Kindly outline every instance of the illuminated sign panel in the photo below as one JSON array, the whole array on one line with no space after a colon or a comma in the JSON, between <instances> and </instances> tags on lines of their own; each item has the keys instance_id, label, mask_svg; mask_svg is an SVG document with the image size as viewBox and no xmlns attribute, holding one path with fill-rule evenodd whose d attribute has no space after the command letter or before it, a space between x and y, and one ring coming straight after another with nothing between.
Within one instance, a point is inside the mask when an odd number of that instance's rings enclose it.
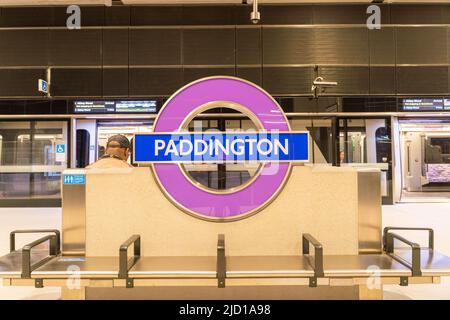
<instances>
[{"instance_id":1,"label":"illuminated sign panel","mask_svg":"<svg viewBox=\"0 0 450 320\"><path fill-rule=\"evenodd\" d=\"M74 112L77 113L138 113L156 113L157 109L157 100L147 100L145 101L75 101L74 106Z\"/></svg>"},{"instance_id":2,"label":"illuminated sign panel","mask_svg":"<svg viewBox=\"0 0 450 320\"><path fill-rule=\"evenodd\" d=\"M402 110L405 111L450 111L450 100L441 98L417 98L413 99L402 99Z\"/></svg>"}]
</instances>

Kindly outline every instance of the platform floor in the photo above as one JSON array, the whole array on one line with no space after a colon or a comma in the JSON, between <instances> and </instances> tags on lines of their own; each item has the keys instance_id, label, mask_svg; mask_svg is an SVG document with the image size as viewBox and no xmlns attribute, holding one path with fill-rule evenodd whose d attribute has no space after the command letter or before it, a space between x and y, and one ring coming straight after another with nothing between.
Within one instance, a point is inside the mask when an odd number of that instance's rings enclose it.
<instances>
[{"instance_id":1,"label":"platform floor","mask_svg":"<svg viewBox=\"0 0 450 320\"><path fill-rule=\"evenodd\" d=\"M450 192L433 192L429 191L425 192L414 192L402 191L401 202L404 203L443 203L445 202L450 203Z\"/></svg>"},{"instance_id":2,"label":"platform floor","mask_svg":"<svg viewBox=\"0 0 450 320\"><path fill-rule=\"evenodd\" d=\"M390 225L414 227L430 227L434 229L436 234L435 243L436 249L442 253L450 256L450 203L403 203L392 206L383 206L383 225ZM9 232L14 229L41 228L59 228L61 221L61 210L53 208L49 209L45 208L22 208L18 209L0 208L0 255L6 254L9 249ZM417 285L406 287L401 287L397 285L389 285L384 287L384 299L391 300L428 299L450 299L450 277L445 277L440 285ZM0 282L0 299L29 299L33 300L46 299L59 299L61 295L60 288L49 288L37 289L29 287L2 287ZM25 244L30 238L23 237L18 242L18 246ZM426 235L421 243L426 244Z\"/></svg>"}]
</instances>

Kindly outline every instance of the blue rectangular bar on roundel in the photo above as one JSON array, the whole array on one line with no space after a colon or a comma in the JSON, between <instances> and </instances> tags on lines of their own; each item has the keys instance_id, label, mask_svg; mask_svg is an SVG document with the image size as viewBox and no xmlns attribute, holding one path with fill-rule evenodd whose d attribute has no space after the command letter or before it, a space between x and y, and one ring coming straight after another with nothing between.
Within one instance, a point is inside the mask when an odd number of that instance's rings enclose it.
<instances>
[{"instance_id":1,"label":"blue rectangular bar on roundel","mask_svg":"<svg viewBox=\"0 0 450 320\"><path fill-rule=\"evenodd\" d=\"M307 162L309 151L309 136L307 132L258 132L244 133L202 132L200 133L166 133L136 134L134 140L134 160L138 163L173 163L240 162L254 161L267 162L296 162Z\"/></svg>"}]
</instances>

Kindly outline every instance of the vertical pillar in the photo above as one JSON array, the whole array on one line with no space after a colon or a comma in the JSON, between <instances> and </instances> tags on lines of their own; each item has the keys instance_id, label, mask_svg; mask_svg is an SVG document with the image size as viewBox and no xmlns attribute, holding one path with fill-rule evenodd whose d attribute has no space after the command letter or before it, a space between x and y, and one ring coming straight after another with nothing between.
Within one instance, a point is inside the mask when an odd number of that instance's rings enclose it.
<instances>
[{"instance_id":1,"label":"vertical pillar","mask_svg":"<svg viewBox=\"0 0 450 320\"><path fill-rule=\"evenodd\" d=\"M332 165L335 166L340 166L339 153L339 118L337 117L333 117L332 119L331 128L332 150Z\"/></svg>"}]
</instances>

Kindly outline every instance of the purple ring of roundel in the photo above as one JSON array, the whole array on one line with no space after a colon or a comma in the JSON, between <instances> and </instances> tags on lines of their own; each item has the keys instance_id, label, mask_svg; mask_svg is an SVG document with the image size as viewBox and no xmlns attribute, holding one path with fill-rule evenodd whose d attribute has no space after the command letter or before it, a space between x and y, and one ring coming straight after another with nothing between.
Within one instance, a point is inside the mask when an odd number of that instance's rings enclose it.
<instances>
[{"instance_id":1,"label":"purple ring of roundel","mask_svg":"<svg viewBox=\"0 0 450 320\"><path fill-rule=\"evenodd\" d=\"M163 188L177 203L188 210L206 218L231 218L247 214L256 210L268 202L279 189L289 172L289 164L283 163L278 163L278 168L275 174L265 174L271 171L271 164L266 164L257 178L250 185L234 193L222 194L211 193L196 187L185 176L177 164L154 164L154 169ZM174 95L162 110L154 127L154 132L176 132L191 112L200 106L213 101L228 101L237 103L245 107L259 119L265 130L289 131L289 126L280 107L268 94L257 87L237 78L219 77L202 79L182 89Z\"/></svg>"}]
</instances>

